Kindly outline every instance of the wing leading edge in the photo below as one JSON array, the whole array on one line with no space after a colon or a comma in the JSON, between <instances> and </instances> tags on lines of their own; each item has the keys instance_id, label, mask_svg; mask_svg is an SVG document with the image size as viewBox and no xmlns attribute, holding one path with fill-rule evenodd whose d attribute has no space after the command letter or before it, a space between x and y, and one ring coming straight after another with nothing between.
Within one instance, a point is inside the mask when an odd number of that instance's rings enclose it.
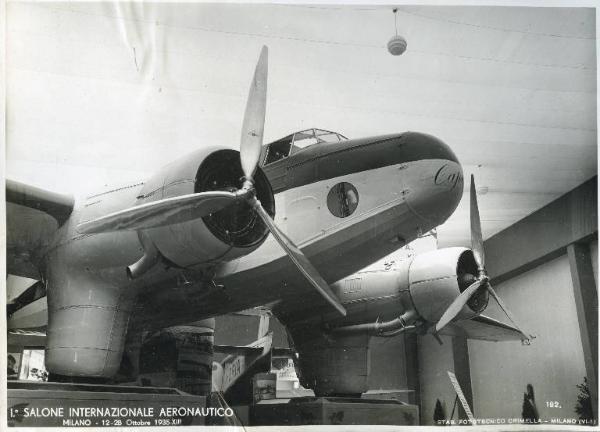
<instances>
[{"instance_id":1,"label":"wing leading edge","mask_svg":"<svg viewBox=\"0 0 600 432\"><path fill-rule=\"evenodd\" d=\"M40 250L49 243L57 229L67 221L73 211L74 203L73 197L52 192L11 180L6 180L6 212L7 268L7 273L39 280L40 276L37 266Z\"/></svg>"},{"instance_id":2,"label":"wing leading edge","mask_svg":"<svg viewBox=\"0 0 600 432\"><path fill-rule=\"evenodd\" d=\"M61 225L67 220L72 212L74 204L74 198L70 196L48 191L12 180L6 179L6 202L41 211L51 216Z\"/></svg>"}]
</instances>

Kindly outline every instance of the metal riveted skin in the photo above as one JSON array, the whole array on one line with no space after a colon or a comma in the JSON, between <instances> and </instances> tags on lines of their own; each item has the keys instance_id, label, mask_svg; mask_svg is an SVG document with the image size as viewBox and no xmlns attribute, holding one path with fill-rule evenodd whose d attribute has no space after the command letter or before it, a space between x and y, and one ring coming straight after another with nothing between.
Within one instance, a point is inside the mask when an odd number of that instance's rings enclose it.
<instances>
[{"instance_id":1,"label":"metal riveted skin","mask_svg":"<svg viewBox=\"0 0 600 432\"><path fill-rule=\"evenodd\" d=\"M469 249L460 247L451 247L432 251L420 254L412 261L409 272L409 279L411 299L417 311L422 318L433 323L437 322L447 308L460 293L457 277L457 265L462 254L471 253ZM456 318L461 319L467 319L477 315L466 305Z\"/></svg>"}]
</instances>

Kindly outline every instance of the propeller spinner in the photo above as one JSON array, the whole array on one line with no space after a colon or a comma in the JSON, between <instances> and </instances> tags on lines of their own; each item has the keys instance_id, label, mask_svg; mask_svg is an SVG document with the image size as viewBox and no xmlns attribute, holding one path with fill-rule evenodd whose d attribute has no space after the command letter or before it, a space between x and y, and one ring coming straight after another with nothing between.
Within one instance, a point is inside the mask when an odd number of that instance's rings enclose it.
<instances>
[{"instance_id":1,"label":"propeller spinner","mask_svg":"<svg viewBox=\"0 0 600 432\"><path fill-rule=\"evenodd\" d=\"M450 305L439 320L435 327L436 333L440 331L457 316L470 299L474 296L481 290L486 289L495 300L506 315L523 337L523 341L529 341L532 337L525 334L516 323L514 317L498 296L490 284L485 267L485 257L480 218L478 207L474 176L471 174L470 195L470 216L471 234L472 250L479 273L475 281L458 296Z\"/></svg>"},{"instance_id":2,"label":"propeller spinner","mask_svg":"<svg viewBox=\"0 0 600 432\"><path fill-rule=\"evenodd\" d=\"M264 222L268 229L285 251L299 270L324 299L342 314L346 316L346 310L326 282L302 252L275 224L256 196L253 177L257 167L262 147L266 107L268 64L268 49L263 45L250 88L242 128L240 148L240 159L245 178L242 188L236 191L208 191L169 198L125 209L79 225L78 231L85 234L98 233L121 230L138 230L156 227L173 223L178 223L203 217L241 201L246 201Z\"/></svg>"}]
</instances>

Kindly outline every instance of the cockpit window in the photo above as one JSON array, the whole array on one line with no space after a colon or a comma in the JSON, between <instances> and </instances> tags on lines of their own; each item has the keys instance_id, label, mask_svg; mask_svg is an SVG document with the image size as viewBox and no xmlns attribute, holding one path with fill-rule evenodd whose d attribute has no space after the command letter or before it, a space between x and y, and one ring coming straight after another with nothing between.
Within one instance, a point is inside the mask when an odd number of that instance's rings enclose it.
<instances>
[{"instance_id":1,"label":"cockpit window","mask_svg":"<svg viewBox=\"0 0 600 432\"><path fill-rule=\"evenodd\" d=\"M296 151L314 144L323 143L336 143L343 140L346 140L347 138L335 132L318 129L310 129L293 134L294 136L292 150Z\"/></svg>"},{"instance_id":2,"label":"cockpit window","mask_svg":"<svg viewBox=\"0 0 600 432\"><path fill-rule=\"evenodd\" d=\"M328 143L336 143L348 139L344 136L335 132L315 128L297 132L272 143L268 145L264 162L264 166L276 161L282 159L303 149L315 144Z\"/></svg>"},{"instance_id":3,"label":"cockpit window","mask_svg":"<svg viewBox=\"0 0 600 432\"><path fill-rule=\"evenodd\" d=\"M267 155L265 161L265 165L269 164L288 156L290 151L292 140L293 135L270 144L267 151Z\"/></svg>"}]
</instances>

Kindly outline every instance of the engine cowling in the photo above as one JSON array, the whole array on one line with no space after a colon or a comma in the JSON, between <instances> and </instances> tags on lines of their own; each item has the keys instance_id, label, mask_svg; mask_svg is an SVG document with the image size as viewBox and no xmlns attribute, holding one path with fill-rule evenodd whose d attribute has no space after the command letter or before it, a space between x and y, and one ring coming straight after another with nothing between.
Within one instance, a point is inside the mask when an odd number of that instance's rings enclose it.
<instances>
[{"instance_id":1,"label":"engine cowling","mask_svg":"<svg viewBox=\"0 0 600 432\"><path fill-rule=\"evenodd\" d=\"M446 310L458 295L470 286L476 279L477 267L472 251L466 248L454 247L435 250L417 255L410 265L409 272L409 290L412 302L418 314L424 319L431 323L437 323ZM487 305L489 298L487 290L479 290L463 308L456 318L460 320L472 318L482 312Z\"/></svg>"},{"instance_id":2,"label":"engine cowling","mask_svg":"<svg viewBox=\"0 0 600 432\"><path fill-rule=\"evenodd\" d=\"M145 232L163 256L178 266L186 267L209 262L228 261L249 253L262 244L268 235L268 230L264 223L245 201L241 201L200 219L149 229ZM214 190L227 190L234 191L242 187L243 177L238 151L219 148L209 148L199 150L164 167L144 184L136 205L183 195ZM275 201L269 181L261 169L257 168L254 178L257 197L272 218L275 213Z\"/></svg>"}]
</instances>

